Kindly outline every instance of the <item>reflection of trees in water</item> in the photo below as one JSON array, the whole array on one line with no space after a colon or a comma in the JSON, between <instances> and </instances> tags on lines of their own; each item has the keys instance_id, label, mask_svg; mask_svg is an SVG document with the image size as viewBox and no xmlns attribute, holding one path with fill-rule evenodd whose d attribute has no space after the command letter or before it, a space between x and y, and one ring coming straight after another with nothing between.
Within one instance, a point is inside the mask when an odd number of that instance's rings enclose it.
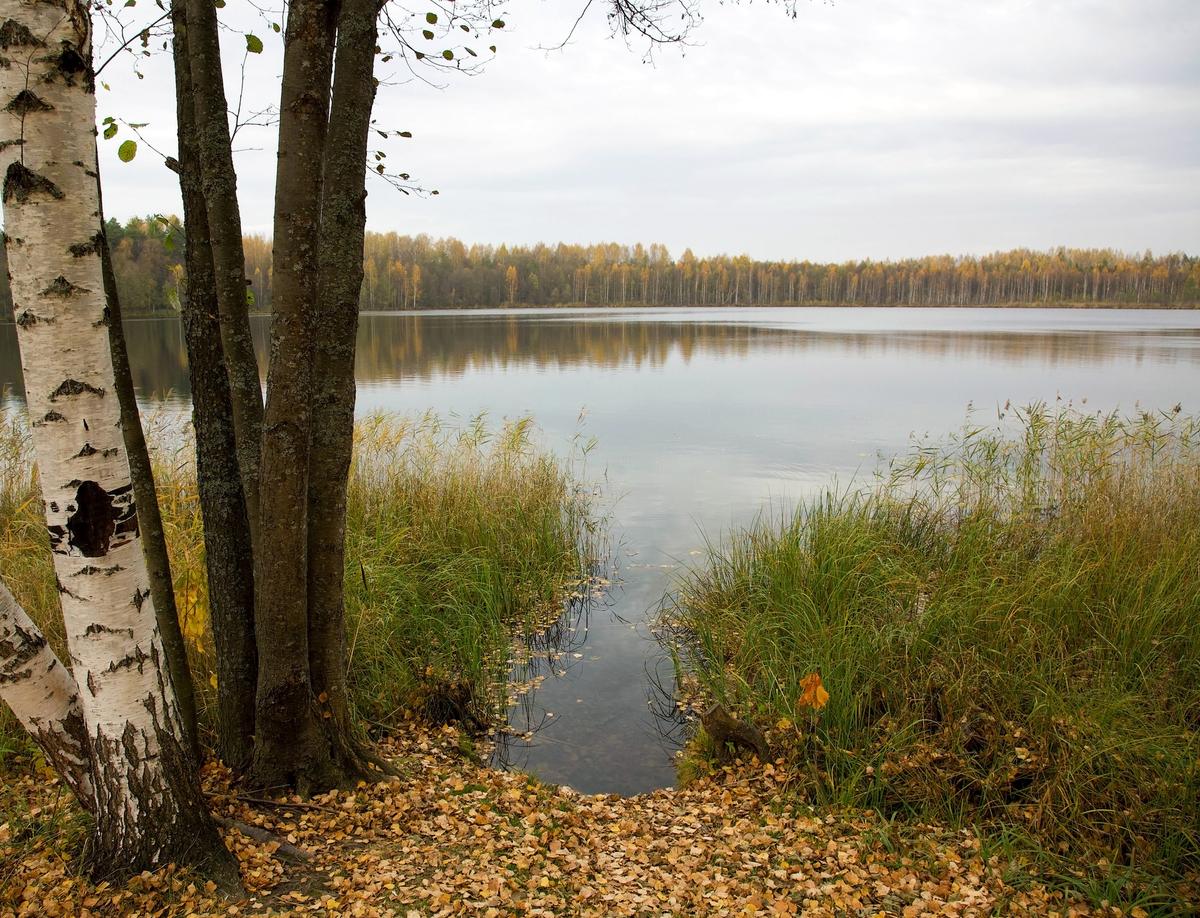
<instances>
[{"instance_id":1,"label":"reflection of trees in water","mask_svg":"<svg viewBox=\"0 0 1200 918\"><path fill-rule=\"evenodd\" d=\"M408 376L420 378L499 368L559 369L580 366L607 368L659 366L676 357L686 363L698 355L747 359L758 353L799 353L823 350L869 356L896 354L1012 361L1089 362L1121 353L1164 360L1176 359L1176 347L1160 343L1156 332L1029 332L829 332L767 327L752 324L655 321L623 321L618 317L577 321L516 316L461 317L405 315L384 317L364 316L356 371L361 382ZM1190 333L1200 343L1200 332Z\"/></svg>"},{"instance_id":2,"label":"reflection of trees in water","mask_svg":"<svg viewBox=\"0 0 1200 918\"><path fill-rule=\"evenodd\" d=\"M657 367L674 358L686 363L698 356L751 358L756 354L824 352L868 357L894 355L981 359L1002 362L1086 363L1121 355L1167 361L1178 359L1178 345L1162 341L1162 333L1151 331L976 332L970 331L818 331L736 323L652 320L623 320L618 316L583 319L507 316L363 316L356 373L362 382L401 377L453 376L475 370L520 368L559 369L581 366L609 369ZM1200 345L1200 330L1173 330L1172 336L1185 335Z\"/></svg>"},{"instance_id":3,"label":"reflection of trees in water","mask_svg":"<svg viewBox=\"0 0 1200 918\"><path fill-rule=\"evenodd\" d=\"M799 354L819 352L867 357L895 356L982 360L1000 363L1039 361L1048 365L1092 363L1117 356L1165 363L1180 360L1181 346L1200 346L1200 329L1105 331L826 331L775 327L736 322L678 321L655 317L623 318L620 314L579 316L459 313L448 315L393 314L361 316L356 376L363 383L404 378L425 378L491 369L639 368L661 366L673 358L686 363L699 356L750 359L759 354ZM126 327L136 384L143 396L186 400L189 389L181 327L177 319L131 320ZM0 325L0 387L8 386L23 397L14 327ZM264 317L253 321L256 349L265 375L268 321Z\"/></svg>"}]
</instances>

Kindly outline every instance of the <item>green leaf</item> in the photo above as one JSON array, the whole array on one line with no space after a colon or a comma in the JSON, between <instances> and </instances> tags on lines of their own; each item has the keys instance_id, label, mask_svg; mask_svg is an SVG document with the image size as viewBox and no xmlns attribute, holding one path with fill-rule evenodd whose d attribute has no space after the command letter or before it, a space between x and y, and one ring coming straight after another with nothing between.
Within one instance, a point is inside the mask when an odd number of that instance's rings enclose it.
<instances>
[{"instance_id":1,"label":"green leaf","mask_svg":"<svg viewBox=\"0 0 1200 918\"><path fill-rule=\"evenodd\" d=\"M253 308L256 302L255 294L251 288L247 286L246 291L246 302L248 307Z\"/></svg>"},{"instance_id":2,"label":"green leaf","mask_svg":"<svg viewBox=\"0 0 1200 918\"><path fill-rule=\"evenodd\" d=\"M418 61L423 59L426 55L420 51L415 51L415 56Z\"/></svg>"},{"instance_id":3,"label":"green leaf","mask_svg":"<svg viewBox=\"0 0 1200 918\"><path fill-rule=\"evenodd\" d=\"M105 128L103 134L104 139L108 140L115 136L118 131L118 125L115 123L109 123Z\"/></svg>"},{"instance_id":4,"label":"green leaf","mask_svg":"<svg viewBox=\"0 0 1200 918\"><path fill-rule=\"evenodd\" d=\"M489 46L489 51L494 54L497 50L497 48L494 44Z\"/></svg>"},{"instance_id":5,"label":"green leaf","mask_svg":"<svg viewBox=\"0 0 1200 918\"><path fill-rule=\"evenodd\" d=\"M442 57L448 61L452 60L454 59L454 55L453 50L447 49L442 52Z\"/></svg>"},{"instance_id":6,"label":"green leaf","mask_svg":"<svg viewBox=\"0 0 1200 918\"><path fill-rule=\"evenodd\" d=\"M126 163L130 162L135 158L137 151L137 142L131 139L126 139L119 147L117 152L120 160Z\"/></svg>"},{"instance_id":7,"label":"green leaf","mask_svg":"<svg viewBox=\"0 0 1200 918\"><path fill-rule=\"evenodd\" d=\"M477 53L469 47L465 47L464 50L466 50L469 55L473 57L478 57Z\"/></svg>"},{"instance_id":8,"label":"green leaf","mask_svg":"<svg viewBox=\"0 0 1200 918\"><path fill-rule=\"evenodd\" d=\"M225 8L226 4L225 0L214 0L214 6L218 9Z\"/></svg>"},{"instance_id":9,"label":"green leaf","mask_svg":"<svg viewBox=\"0 0 1200 918\"><path fill-rule=\"evenodd\" d=\"M426 14L426 21L430 24L436 24L438 21L438 17L436 13L430 12Z\"/></svg>"},{"instance_id":10,"label":"green leaf","mask_svg":"<svg viewBox=\"0 0 1200 918\"><path fill-rule=\"evenodd\" d=\"M409 131L400 131L397 135L403 138L411 138L413 134Z\"/></svg>"},{"instance_id":11,"label":"green leaf","mask_svg":"<svg viewBox=\"0 0 1200 918\"><path fill-rule=\"evenodd\" d=\"M245 36L246 42L246 49L248 53L261 54L264 49L263 41L257 36L248 32Z\"/></svg>"},{"instance_id":12,"label":"green leaf","mask_svg":"<svg viewBox=\"0 0 1200 918\"><path fill-rule=\"evenodd\" d=\"M432 40L434 37L434 32L427 29L422 31L423 37L427 40Z\"/></svg>"},{"instance_id":13,"label":"green leaf","mask_svg":"<svg viewBox=\"0 0 1200 918\"><path fill-rule=\"evenodd\" d=\"M497 29L503 29L505 26L505 21L498 19L492 22L491 27Z\"/></svg>"},{"instance_id":14,"label":"green leaf","mask_svg":"<svg viewBox=\"0 0 1200 918\"><path fill-rule=\"evenodd\" d=\"M281 28L280 24L276 22L272 22L271 25L274 32L279 33L281 32Z\"/></svg>"}]
</instances>

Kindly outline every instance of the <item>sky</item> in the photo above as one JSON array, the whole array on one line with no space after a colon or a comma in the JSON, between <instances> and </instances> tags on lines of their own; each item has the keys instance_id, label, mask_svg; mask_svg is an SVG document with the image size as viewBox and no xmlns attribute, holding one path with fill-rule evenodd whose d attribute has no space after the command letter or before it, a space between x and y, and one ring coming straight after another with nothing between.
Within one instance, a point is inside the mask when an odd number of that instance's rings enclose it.
<instances>
[{"instance_id":1,"label":"sky","mask_svg":"<svg viewBox=\"0 0 1200 918\"><path fill-rule=\"evenodd\" d=\"M798 0L794 19L779 4L696 2L703 19L684 46L661 47L647 63L646 47L611 36L603 0L595 0L568 45L557 51L587 0L514 0L497 8L506 28L472 44L478 51L495 41L498 53L475 75L427 71L417 80L395 60L377 67L382 82L374 114L381 127L412 131L413 138L379 141L389 163L438 196L404 196L379 179L368 182L368 230L457 237L469 243L661 242L676 256L689 247L698 255L745 252L756 258L835 261L1069 246L1200 253L1200 4L1194 0ZM137 158L122 164L115 153L128 128L102 145L101 166L109 217L181 212L176 178L149 147L171 155L175 147L173 79L169 54L139 60L119 56L102 70L97 114L145 124ZM227 93L236 102L248 30L264 38L264 53L247 57L243 111L277 104L283 44L248 0L228 0L223 11ZM239 191L245 230L270 235L276 139L273 129L249 127L236 136ZM412 5L414 30L422 28L425 6Z\"/></svg>"}]
</instances>

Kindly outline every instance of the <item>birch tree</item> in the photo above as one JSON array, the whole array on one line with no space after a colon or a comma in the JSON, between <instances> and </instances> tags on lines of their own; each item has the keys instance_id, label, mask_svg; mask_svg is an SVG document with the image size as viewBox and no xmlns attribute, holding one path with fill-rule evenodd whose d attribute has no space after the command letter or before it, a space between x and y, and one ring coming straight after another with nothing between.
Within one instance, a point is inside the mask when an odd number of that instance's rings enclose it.
<instances>
[{"instance_id":1,"label":"birch tree","mask_svg":"<svg viewBox=\"0 0 1200 918\"><path fill-rule=\"evenodd\" d=\"M203 804L192 758L188 753L151 600L114 381L100 250L101 231L95 138L95 103L89 11L80 0L0 0L0 139L5 237L30 421L71 664L69 676L7 594L0 596L0 690L95 818L89 856L94 870L125 872L174 862L205 863L222 875L236 868Z\"/></svg>"},{"instance_id":2,"label":"birch tree","mask_svg":"<svg viewBox=\"0 0 1200 918\"><path fill-rule=\"evenodd\" d=\"M87 730L84 723L77 685L69 670L61 664L45 638L4 584L0 582L0 695L21 724L42 750L48 760L87 810L93 810L95 798L91 780Z\"/></svg>"}]
</instances>

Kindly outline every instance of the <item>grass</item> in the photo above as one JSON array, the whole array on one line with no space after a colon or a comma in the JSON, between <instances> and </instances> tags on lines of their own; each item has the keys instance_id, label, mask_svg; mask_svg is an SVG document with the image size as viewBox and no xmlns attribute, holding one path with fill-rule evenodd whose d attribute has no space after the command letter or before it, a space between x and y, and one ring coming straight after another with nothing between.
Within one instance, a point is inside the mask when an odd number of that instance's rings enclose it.
<instances>
[{"instance_id":1,"label":"grass","mask_svg":"<svg viewBox=\"0 0 1200 918\"><path fill-rule=\"evenodd\" d=\"M529 419L490 428L481 417L457 428L430 416L414 419L376 414L358 424L348 498L346 585L352 698L362 716L380 729L395 727L408 712L444 717L468 715L485 722L500 709L511 635L556 618L587 567L597 525L591 514L590 495L573 478L573 463L536 447ZM202 721L206 721L215 681L208 617L202 529L191 445L185 432L154 416L147 421L182 627L188 643ZM0 413L0 575L63 657L64 637L28 434L18 413ZM5 707L0 707L0 770L11 758L32 756L33 749Z\"/></svg>"},{"instance_id":2,"label":"grass","mask_svg":"<svg viewBox=\"0 0 1200 918\"><path fill-rule=\"evenodd\" d=\"M432 415L412 421L377 415L360 422L348 500L347 603L352 690L361 714L372 723L387 725L403 710L417 708L436 721L466 705L483 721L503 710L510 638L513 632L531 633L561 616L565 598L586 574L597 532L589 495L573 480L568 462L534 448L528 418L490 432L479 418L459 430L446 427Z\"/></svg>"},{"instance_id":3,"label":"grass","mask_svg":"<svg viewBox=\"0 0 1200 918\"><path fill-rule=\"evenodd\" d=\"M987 828L1009 850L1033 852L1040 865L1103 892L1119 881L1149 898L1200 868L1200 421L1176 412L1132 416L1089 415L1037 406L1013 412L992 427L970 427L945 444L918 444L866 493L829 495L794 513L763 520L710 548L704 565L690 574L668 616L684 639L682 664L704 693L765 727L804 791L821 800ZM820 711L805 703L804 678L818 672L830 698Z\"/></svg>"}]
</instances>

